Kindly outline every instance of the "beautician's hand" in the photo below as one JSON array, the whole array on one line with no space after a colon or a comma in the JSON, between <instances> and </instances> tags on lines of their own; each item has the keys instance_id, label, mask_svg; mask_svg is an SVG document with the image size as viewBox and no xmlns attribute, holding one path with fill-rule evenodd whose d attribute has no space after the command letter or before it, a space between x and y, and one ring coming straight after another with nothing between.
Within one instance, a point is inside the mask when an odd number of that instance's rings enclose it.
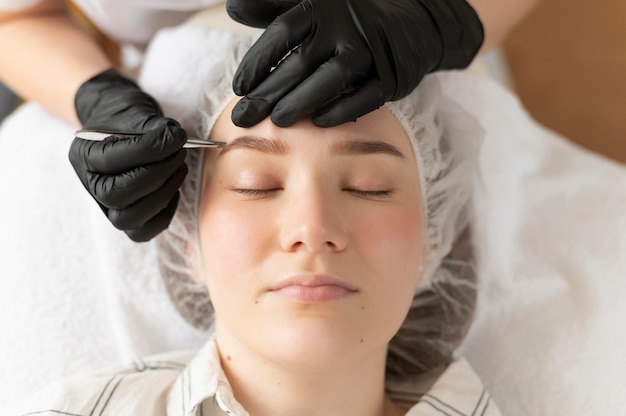
<instances>
[{"instance_id":1,"label":"beautician's hand","mask_svg":"<svg viewBox=\"0 0 626 416\"><path fill-rule=\"evenodd\" d=\"M379 107L386 101L400 99L410 94L428 72L443 69L465 68L472 60L483 42L483 27L473 8L464 0L228 0L227 7L230 16L239 22L253 26L270 25L245 56L234 77L233 86L236 95L246 95L232 111L233 122L242 127L252 126L271 114L272 121L279 126L289 126L304 116L313 113L313 122L319 126L329 127L353 120Z\"/></svg>"},{"instance_id":2,"label":"beautician's hand","mask_svg":"<svg viewBox=\"0 0 626 416\"><path fill-rule=\"evenodd\" d=\"M76 112L84 128L111 131L145 132L145 134L129 138L108 138L101 142L89 141L75 138L70 148L69 158L83 185L98 203L107 217L115 227L124 231L134 241L147 241L168 227L176 209L179 197L178 190L187 172L185 161L186 152L182 147L188 136L176 121L164 117L161 108L153 98L141 90L137 85L114 70L110 69L99 74L84 83L76 93L75 102Z\"/></svg>"}]
</instances>

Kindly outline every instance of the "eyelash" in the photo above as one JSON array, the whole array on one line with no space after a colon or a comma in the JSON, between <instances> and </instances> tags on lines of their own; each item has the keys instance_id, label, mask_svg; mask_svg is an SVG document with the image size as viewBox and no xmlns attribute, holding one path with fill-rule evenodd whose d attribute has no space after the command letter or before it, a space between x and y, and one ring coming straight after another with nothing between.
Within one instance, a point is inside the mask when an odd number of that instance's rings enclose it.
<instances>
[{"instance_id":1,"label":"eyelash","mask_svg":"<svg viewBox=\"0 0 626 416\"><path fill-rule=\"evenodd\" d=\"M376 198L383 198L388 197L391 193L391 191L387 190L380 190L372 191L353 189L343 189L343 190L356 195L365 197Z\"/></svg>"},{"instance_id":2,"label":"eyelash","mask_svg":"<svg viewBox=\"0 0 626 416\"><path fill-rule=\"evenodd\" d=\"M342 190L358 196L374 198L383 198L388 197L392 192L388 190L382 190L370 191L346 188ZM234 191L240 194L248 196L258 196L267 195L275 192L281 190L281 188L263 189L235 188Z\"/></svg>"},{"instance_id":3,"label":"eyelash","mask_svg":"<svg viewBox=\"0 0 626 416\"><path fill-rule=\"evenodd\" d=\"M267 195L274 192L281 190L280 188L266 189L253 189L241 188L237 188L232 190L243 195L250 196L258 196Z\"/></svg>"}]
</instances>

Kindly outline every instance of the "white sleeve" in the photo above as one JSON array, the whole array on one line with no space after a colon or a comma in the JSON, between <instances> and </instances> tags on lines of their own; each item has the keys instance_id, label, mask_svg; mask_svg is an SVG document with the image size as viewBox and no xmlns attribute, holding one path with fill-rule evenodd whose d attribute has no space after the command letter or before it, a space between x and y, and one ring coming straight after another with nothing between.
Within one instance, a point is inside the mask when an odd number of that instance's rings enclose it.
<instances>
[{"instance_id":1,"label":"white sleeve","mask_svg":"<svg viewBox=\"0 0 626 416\"><path fill-rule=\"evenodd\" d=\"M146 45L158 30L167 27L181 24L197 12L211 6L218 4L224 4L225 0L187 0L183 1L175 0L73 0L74 4L79 7L98 29L111 39L120 43L128 43L140 46Z\"/></svg>"},{"instance_id":2,"label":"white sleeve","mask_svg":"<svg viewBox=\"0 0 626 416\"><path fill-rule=\"evenodd\" d=\"M0 12L8 12L24 10L34 6L43 0L0 0Z\"/></svg>"}]
</instances>

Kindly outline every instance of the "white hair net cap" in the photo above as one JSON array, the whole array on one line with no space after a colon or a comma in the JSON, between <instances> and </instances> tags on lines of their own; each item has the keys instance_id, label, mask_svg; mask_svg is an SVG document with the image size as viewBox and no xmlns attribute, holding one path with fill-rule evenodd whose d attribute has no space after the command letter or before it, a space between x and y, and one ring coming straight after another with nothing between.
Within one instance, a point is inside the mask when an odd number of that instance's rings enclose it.
<instances>
[{"instance_id":1,"label":"white hair net cap","mask_svg":"<svg viewBox=\"0 0 626 416\"><path fill-rule=\"evenodd\" d=\"M449 98L442 95L437 75L428 75L411 95L401 100L384 104L400 122L410 139L417 161L425 214L425 250L422 270L414 272L423 274L423 282L417 290L409 313L399 332L390 343L387 366L388 373L402 375L424 373L446 363L467 332L473 316L476 298L476 281L473 271L466 230L469 225L471 185L477 171L478 148L483 132L478 124ZM174 303L184 318L197 328L209 329L213 321L213 311L208 293L202 278L198 223L204 150L189 149L187 159L189 173L182 187L178 208L169 228L157 237L162 277ZM205 38L203 48L195 49L194 53L205 54L210 65L202 69L206 74L202 87L205 92L201 107L202 121L194 115L176 114L190 134L207 137L219 116L233 97L231 82L238 64L253 42L253 38L203 28Z\"/></svg>"}]
</instances>

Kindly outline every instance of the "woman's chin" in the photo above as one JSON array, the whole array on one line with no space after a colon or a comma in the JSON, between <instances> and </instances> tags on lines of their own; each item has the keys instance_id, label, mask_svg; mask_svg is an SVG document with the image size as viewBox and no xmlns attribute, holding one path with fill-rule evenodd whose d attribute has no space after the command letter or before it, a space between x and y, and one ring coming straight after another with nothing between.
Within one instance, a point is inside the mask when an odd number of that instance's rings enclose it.
<instances>
[{"instance_id":1,"label":"woman's chin","mask_svg":"<svg viewBox=\"0 0 626 416\"><path fill-rule=\"evenodd\" d=\"M266 352L267 358L286 367L303 370L320 371L337 368L338 365L346 364L352 359L360 355L359 351L365 352L367 346L365 342L365 335L352 328L351 330L336 324L319 322L301 322L297 325L290 326L284 325L272 331L272 336L268 341Z\"/></svg>"},{"instance_id":2,"label":"woman's chin","mask_svg":"<svg viewBox=\"0 0 626 416\"><path fill-rule=\"evenodd\" d=\"M365 308L353 300L343 300L313 304L294 302L280 298L272 298L271 301L260 301L256 306L254 313L242 315L252 318L225 321L217 320L218 340L222 334L227 336L221 340L232 345L237 344L265 362L300 371L323 371L357 363L372 354L385 354L388 342L397 328L390 326L381 330L381 325L371 325L378 322L374 308Z\"/></svg>"}]
</instances>

